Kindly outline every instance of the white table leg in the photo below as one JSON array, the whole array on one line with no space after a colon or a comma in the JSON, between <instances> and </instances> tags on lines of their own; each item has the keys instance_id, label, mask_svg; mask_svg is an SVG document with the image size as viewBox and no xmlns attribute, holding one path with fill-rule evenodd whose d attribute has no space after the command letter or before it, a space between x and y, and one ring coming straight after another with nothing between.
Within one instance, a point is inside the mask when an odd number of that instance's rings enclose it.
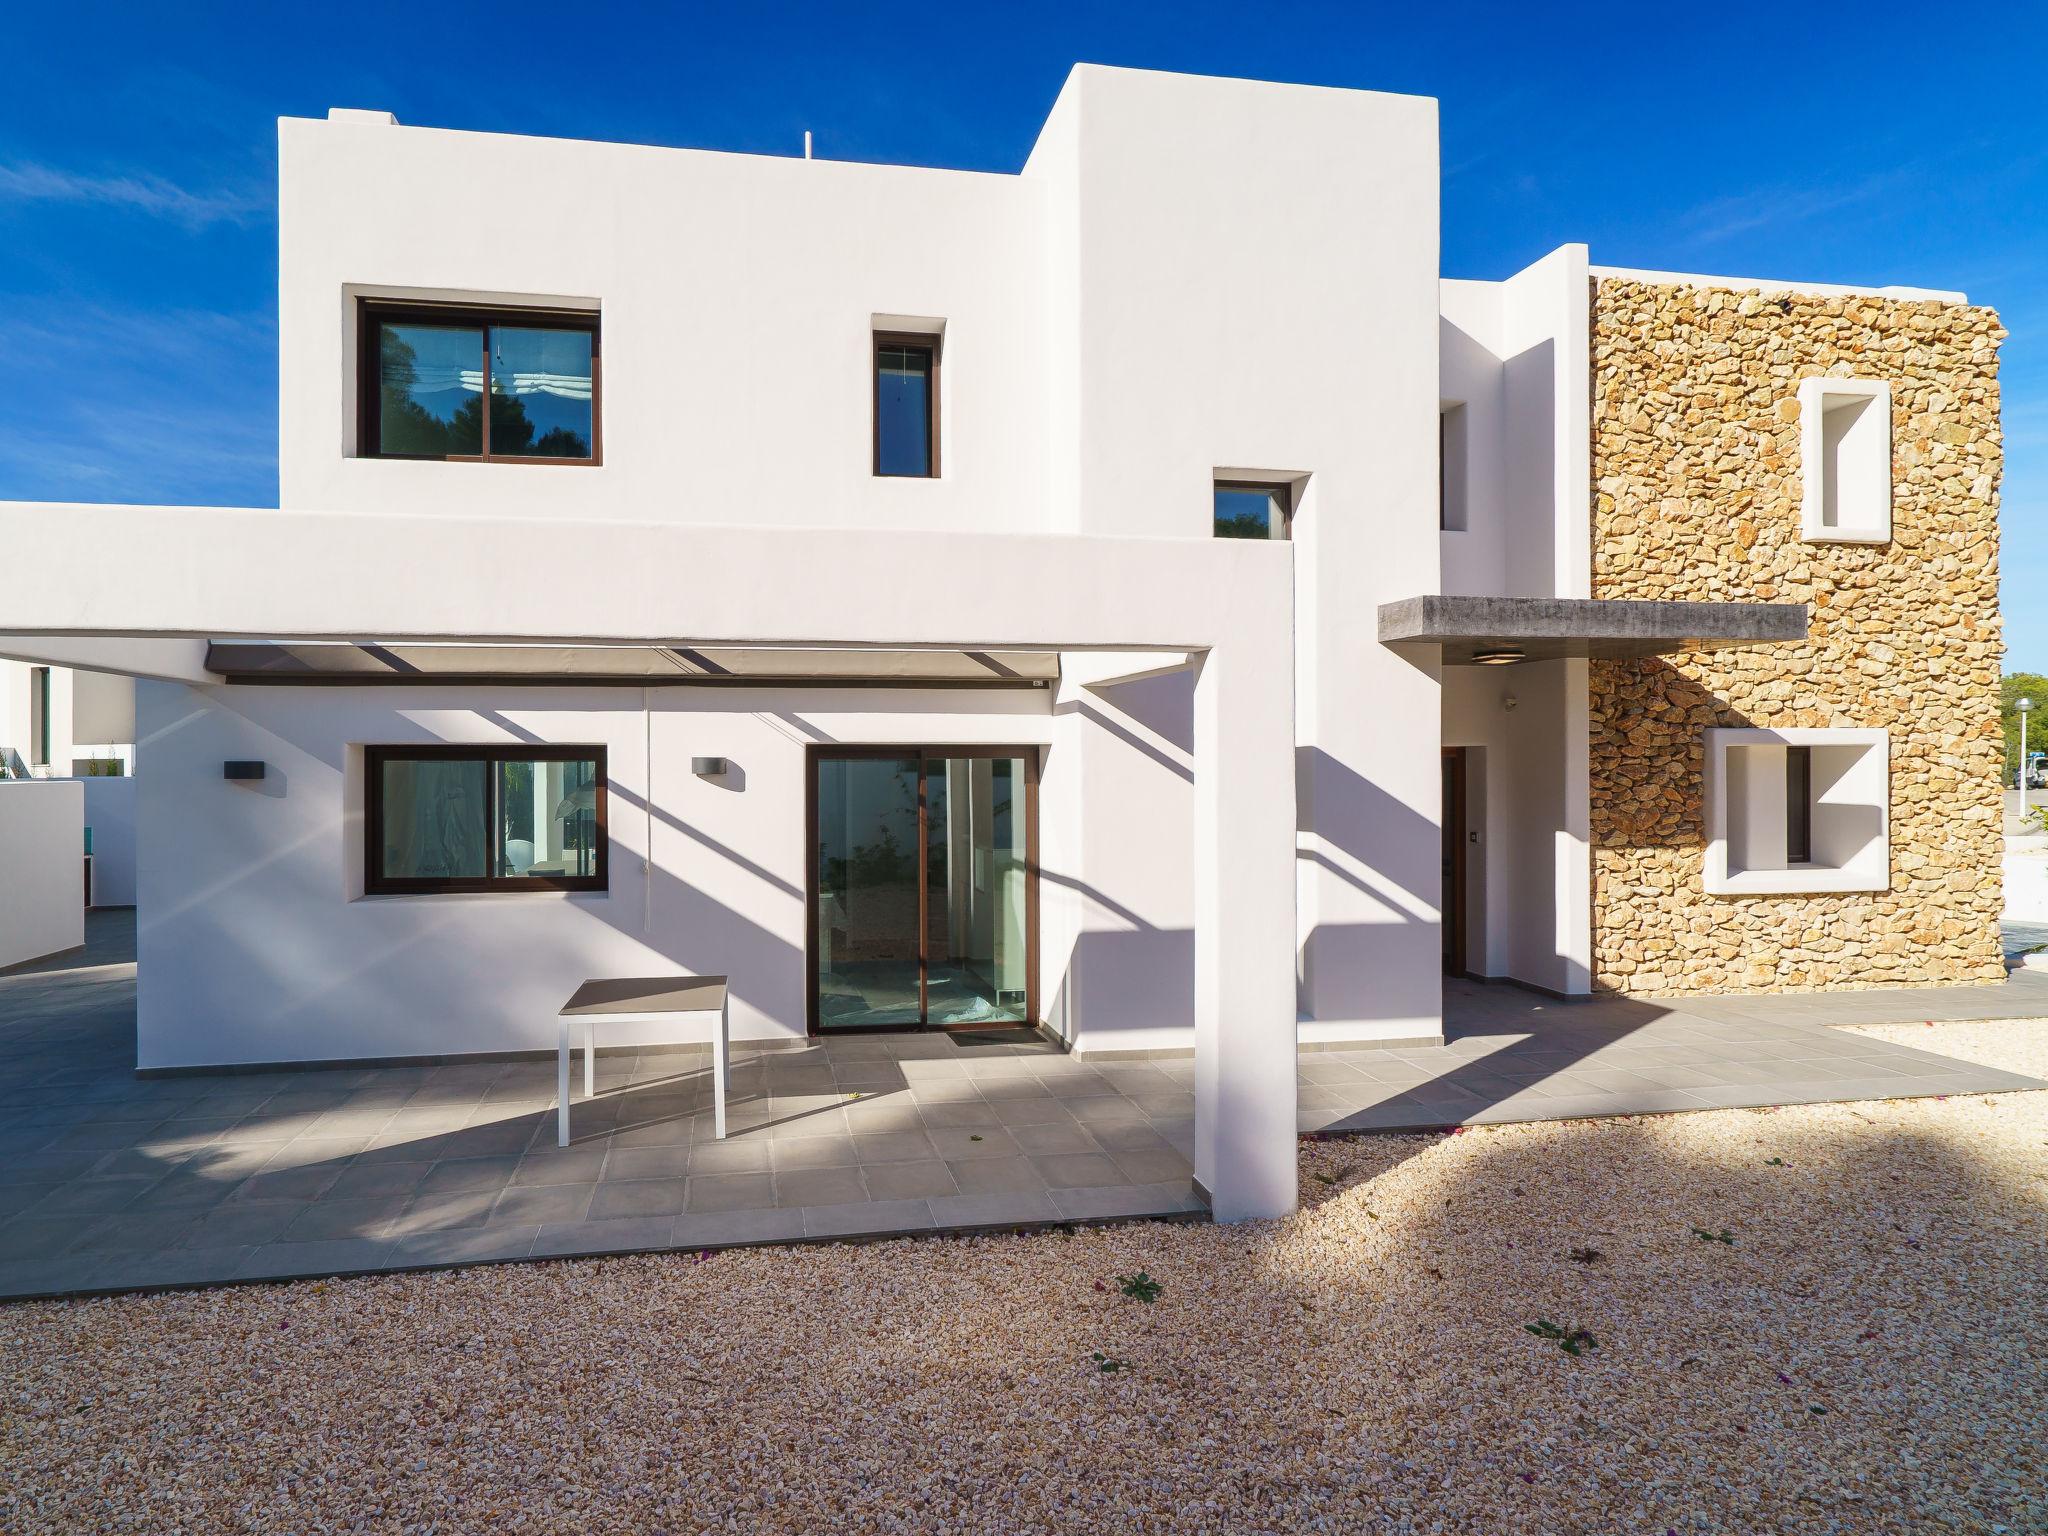
<instances>
[{"instance_id":1,"label":"white table leg","mask_svg":"<svg viewBox=\"0 0 2048 1536\"><path fill-rule=\"evenodd\" d=\"M584 1064L584 1092L587 1099L595 1096L594 1081L594 1045L595 1023L592 1019L585 1022L583 1066Z\"/></svg>"},{"instance_id":2,"label":"white table leg","mask_svg":"<svg viewBox=\"0 0 2048 1536\"><path fill-rule=\"evenodd\" d=\"M572 1021L564 1017L560 1022L558 1050L558 1145L565 1147L570 1143L570 1062Z\"/></svg>"},{"instance_id":3,"label":"white table leg","mask_svg":"<svg viewBox=\"0 0 2048 1536\"><path fill-rule=\"evenodd\" d=\"M729 1037L729 1003L722 1000L713 1043L713 1071L715 1135L717 1139L725 1139L730 1046Z\"/></svg>"}]
</instances>

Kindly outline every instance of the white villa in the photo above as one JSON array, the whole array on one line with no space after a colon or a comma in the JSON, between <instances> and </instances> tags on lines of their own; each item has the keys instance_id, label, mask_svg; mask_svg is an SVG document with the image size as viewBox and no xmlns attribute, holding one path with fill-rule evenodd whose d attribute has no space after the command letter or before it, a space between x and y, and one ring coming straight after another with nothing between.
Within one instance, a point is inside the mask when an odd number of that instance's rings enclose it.
<instances>
[{"instance_id":1,"label":"white villa","mask_svg":"<svg viewBox=\"0 0 2048 1536\"><path fill-rule=\"evenodd\" d=\"M1078 66L1015 176L422 129L362 109L279 123L280 506L274 508L0 505L0 545L50 576L0 610L0 651L29 664L134 678L140 1069L397 1061L554 1050L556 1009L585 976L727 974L733 1036L745 1049L858 1030L1043 1028L1078 1054L1195 1053L1198 1180L1222 1219L1292 1208L1295 1053L1330 1044L1442 1040L1447 973L1569 996L1998 980L1997 318L1958 295L1616 270L1569 244L1501 282L1441 278L1437 105L1425 98Z\"/></svg>"}]
</instances>

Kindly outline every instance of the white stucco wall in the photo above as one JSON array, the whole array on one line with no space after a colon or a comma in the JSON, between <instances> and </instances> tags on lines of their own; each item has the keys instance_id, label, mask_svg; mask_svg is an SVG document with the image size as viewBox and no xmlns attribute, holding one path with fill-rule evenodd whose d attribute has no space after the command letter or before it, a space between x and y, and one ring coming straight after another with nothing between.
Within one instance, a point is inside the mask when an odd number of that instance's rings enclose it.
<instances>
[{"instance_id":1,"label":"white stucco wall","mask_svg":"<svg viewBox=\"0 0 2048 1536\"><path fill-rule=\"evenodd\" d=\"M0 969L78 947L84 943L83 869L82 865L84 798L78 781L0 781Z\"/></svg>"},{"instance_id":2,"label":"white stucco wall","mask_svg":"<svg viewBox=\"0 0 2048 1536\"><path fill-rule=\"evenodd\" d=\"M93 871L93 899L95 907L119 907L136 905L137 855L137 778L132 776L104 777L79 778L84 797L84 824L92 833Z\"/></svg>"},{"instance_id":3,"label":"white stucco wall","mask_svg":"<svg viewBox=\"0 0 2048 1536\"><path fill-rule=\"evenodd\" d=\"M1044 831L1040 997L1062 1003L1078 1044L1103 1050L1192 1044L1192 757L1169 766L1126 740L1135 705L1056 737L1050 690L451 689L216 687L141 685L150 772L138 780L149 856L141 876L141 1048L144 1067L263 1059L314 1060L549 1048L554 1010L584 976L675 970L732 975L737 1038L792 1038L805 1033L805 746L822 743L1045 746L1040 818L1047 828L1078 818L1075 769L1087 754L1114 756L1117 799L1092 817L1085 856ZM363 745L440 741L528 741L606 746L610 781L611 890L603 894L364 896L362 863ZM1173 692L1182 719L1191 710L1186 676L1105 690ZM264 780L237 784L220 776L225 759L265 761ZM733 767L722 780L690 773L694 755L726 757Z\"/></svg>"}]
</instances>

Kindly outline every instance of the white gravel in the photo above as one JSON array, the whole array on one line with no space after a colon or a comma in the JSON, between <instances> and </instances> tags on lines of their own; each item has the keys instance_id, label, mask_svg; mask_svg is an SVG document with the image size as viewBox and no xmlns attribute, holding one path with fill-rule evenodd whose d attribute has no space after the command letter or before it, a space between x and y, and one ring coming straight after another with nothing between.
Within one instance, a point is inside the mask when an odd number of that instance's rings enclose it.
<instances>
[{"instance_id":1,"label":"white gravel","mask_svg":"<svg viewBox=\"0 0 2048 1536\"><path fill-rule=\"evenodd\" d=\"M1145 1224L1073 1233L522 1265L447 1273L0 1308L0 1529L8 1532L1359 1531L1384 1532L2039 1532L2048 1529L2047 1093L1554 1124L1305 1145L1302 1213L1288 1221L1223 1228ZM2038 1075L2048 1072L2048 1024L1905 1026L1897 1039ZM1590 1332L1598 1346L1576 1358L1525 1330L1538 1319ZM1165 1286L1151 1306L1120 1296L1115 1278L1143 1269Z\"/></svg>"}]
</instances>

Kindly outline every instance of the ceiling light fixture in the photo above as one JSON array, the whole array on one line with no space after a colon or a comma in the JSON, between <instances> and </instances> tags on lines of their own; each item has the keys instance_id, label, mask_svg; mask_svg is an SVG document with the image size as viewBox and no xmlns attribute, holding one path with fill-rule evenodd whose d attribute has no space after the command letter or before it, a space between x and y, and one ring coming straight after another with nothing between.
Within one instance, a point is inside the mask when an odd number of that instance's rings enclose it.
<instances>
[{"instance_id":1,"label":"ceiling light fixture","mask_svg":"<svg viewBox=\"0 0 2048 1536\"><path fill-rule=\"evenodd\" d=\"M1519 663L1525 659L1525 652L1518 647L1492 647L1474 651L1472 660L1475 665L1498 666Z\"/></svg>"}]
</instances>

